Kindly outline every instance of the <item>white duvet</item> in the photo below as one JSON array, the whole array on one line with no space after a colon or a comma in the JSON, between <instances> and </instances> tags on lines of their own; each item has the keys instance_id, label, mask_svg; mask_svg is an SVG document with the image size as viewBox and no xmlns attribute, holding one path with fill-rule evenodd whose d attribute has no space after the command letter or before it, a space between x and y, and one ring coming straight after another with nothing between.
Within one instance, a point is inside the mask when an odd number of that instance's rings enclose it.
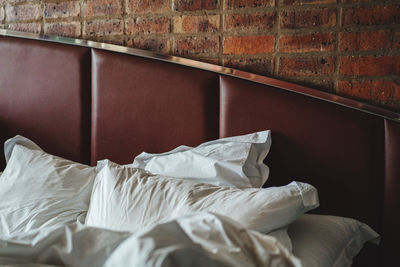
<instances>
[{"instance_id":1,"label":"white duvet","mask_svg":"<svg viewBox=\"0 0 400 267\"><path fill-rule=\"evenodd\" d=\"M216 214L203 212L179 218L172 221L156 225L131 233L114 231L86 226L78 223L69 224L60 228L43 230L29 240L20 241L0 240L0 265L13 266L45 266L49 265L62 266L103 266L107 267L116 266L136 266L140 267L153 266L205 266L209 267L216 266L301 266L300 262L284 247L275 238L246 229L231 220Z\"/></svg>"}]
</instances>

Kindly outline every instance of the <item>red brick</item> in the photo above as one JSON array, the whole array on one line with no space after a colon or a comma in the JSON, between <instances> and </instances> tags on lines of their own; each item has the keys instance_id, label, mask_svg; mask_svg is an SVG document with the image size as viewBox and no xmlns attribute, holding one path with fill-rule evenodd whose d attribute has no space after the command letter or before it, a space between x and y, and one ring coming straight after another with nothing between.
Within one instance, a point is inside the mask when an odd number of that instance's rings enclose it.
<instances>
[{"instance_id":1,"label":"red brick","mask_svg":"<svg viewBox=\"0 0 400 267\"><path fill-rule=\"evenodd\" d=\"M341 95L368 101L368 102L379 103L385 106L391 107L400 110L400 85L392 81L360 81L355 80L351 81L338 81L338 89L337 93Z\"/></svg>"},{"instance_id":2,"label":"red brick","mask_svg":"<svg viewBox=\"0 0 400 267\"><path fill-rule=\"evenodd\" d=\"M393 48L396 49L400 49L400 30L396 30L394 33L393 40Z\"/></svg>"},{"instance_id":3,"label":"red brick","mask_svg":"<svg viewBox=\"0 0 400 267\"><path fill-rule=\"evenodd\" d=\"M8 29L15 31L19 31L35 33L40 33L41 27L41 23L36 23L16 23L10 24L8 25Z\"/></svg>"},{"instance_id":4,"label":"red brick","mask_svg":"<svg viewBox=\"0 0 400 267\"><path fill-rule=\"evenodd\" d=\"M145 39L133 38L128 38L127 41L126 46L146 50L154 51L160 53L165 54L169 53L170 47L170 46L169 42L167 38L149 38Z\"/></svg>"},{"instance_id":5,"label":"red brick","mask_svg":"<svg viewBox=\"0 0 400 267\"><path fill-rule=\"evenodd\" d=\"M248 8L267 7L274 6L274 0L226 0L225 5L226 9Z\"/></svg>"},{"instance_id":6,"label":"red brick","mask_svg":"<svg viewBox=\"0 0 400 267\"><path fill-rule=\"evenodd\" d=\"M378 6L360 7L347 7L343 9L343 25L382 25L396 23L400 23L400 5L376 5Z\"/></svg>"},{"instance_id":7,"label":"red brick","mask_svg":"<svg viewBox=\"0 0 400 267\"><path fill-rule=\"evenodd\" d=\"M268 12L264 13L242 14L229 14L225 15L224 26L226 31L234 29L241 30L252 30L256 31L269 30L274 26L275 18L275 12Z\"/></svg>"},{"instance_id":8,"label":"red brick","mask_svg":"<svg viewBox=\"0 0 400 267\"><path fill-rule=\"evenodd\" d=\"M220 15L191 16L193 15L188 16L184 15L182 16L175 16L173 20L174 22L174 32L179 33L188 33L209 32L218 32L220 25Z\"/></svg>"},{"instance_id":9,"label":"red brick","mask_svg":"<svg viewBox=\"0 0 400 267\"><path fill-rule=\"evenodd\" d=\"M368 2L372 0L341 0L342 3L353 3Z\"/></svg>"},{"instance_id":10,"label":"red brick","mask_svg":"<svg viewBox=\"0 0 400 267\"><path fill-rule=\"evenodd\" d=\"M359 32L355 33L348 33L342 32L339 36L339 51L364 51L373 50L390 49L392 45L392 39L390 31L386 31L380 30L382 31Z\"/></svg>"},{"instance_id":11,"label":"red brick","mask_svg":"<svg viewBox=\"0 0 400 267\"><path fill-rule=\"evenodd\" d=\"M218 8L218 0L174 0L173 3L173 9L177 11L187 11L206 10L213 10Z\"/></svg>"},{"instance_id":12,"label":"red brick","mask_svg":"<svg viewBox=\"0 0 400 267\"><path fill-rule=\"evenodd\" d=\"M252 54L269 53L273 52L274 48L274 41L275 37L271 35L267 35L265 36L242 36L226 37L223 42L223 54L227 55L228 54L233 54L237 55L246 54Z\"/></svg>"},{"instance_id":13,"label":"red brick","mask_svg":"<svg viewBox=\"0 0 400 267\"><path fill-rule=\"evenodd\" d=\"M111 44L123 46L124 45L124 41L123 36L117 35L108 35L106 36L91 36L86 38L86 39L91 40L98 42L106 43Z\"/></svg>"},{"instance_id":14,"label":"red brick","mask_svg":"<svg viewBox=\"0 0 400 267\"><path fill-rule=\"evenodd\" d=\"M45 3L45 10L44 14L45 18L57 18L74 17L79 16L80 12L80 2L76 1L71 1L73 2L50 3Z\"/></svg>"},{"instance_id":15,"label":"red brick","mask_svg":"<svg viewBox=\"0 0 400 267\"><path fill-rule=\"evenodd\" d=\"M117 19L114 19L110 20L100 20L85 22L84 27L84 35L87 36L99 36L116 35L123 34L123 25L121 20Z\"/></svg>"},{"instance_id":16,"label":"red brick","mask_svg":"<svg viewBox=\"0 0 400 267\"><path fill-rule=\"evenodd\" d=\"M54 35L72 37L79 37L81 33L81 23L79 22L56 22L54 23L46 23L44 26L44 33L50 35Z\"/></svg>"},{"instance_id":17,"label":"red brick","mask_svg":"<svg viewBox=\"0 0 400 267\"><path fill-rule=\"evenodd\" d=\"M345 75L362 75L377 76L396 75L400 75L400 56L379 56L381 57L373 56L357 56L359 57L351 56L346 56L340 58L340 74Z\"/></svg>"},{"instance_id":18,"label":"red brick","mask_svg":"<svg viewBox=\"0 0 400 267\"><path fill-rule=\"evenodd\" d=\"M264 57L262 58L249 58L229 59L225 59L224 62L224 66L225 66L242 70L262 75L271 75L273 72L273 59L269 57L264 59Z\"/></svg>"},{"instance_id":19,"label":"red brick","mask_svg":"<svg viewBox=\"0 0 400 267\"><path fill-rule=\"evenodd\" d=\"M41 9L39 4L24 4L26 5L10 6L11 5L6 6L6 9L7 21L22 21L33 20L37 20L41 18Z\"/></svg>"},{"instance_id":20,"label":"red brick","mask_svg":"<svg viewBox=\"0 0 400 267\"><path fill-rule=\"evenodd\" d=\"M297 35L291 35L281 36L279 40L279 52L312 52L333 51L335 48L334 42L335 40L335 35L331 33L313 33L315 34Z\"/></svg>"},{"instance_id":21,"label":"red brick","mask_svg":"<svg viewBox=\"0 0 400 267\"><path fill-rule=\"evenodd\" d=\"M128 0L127 3L127 13L130 14L134 14L153 13L161 13L169 11L169 1L165 0Z\"/></svg>"},{"instance_id":22,"label":"red brick","mask_svg":"<svg viewBox=\"0 0 400 267\"><path fill-rule=\"evenodd\" d=\"M219 39L216 35L211 37L191 37L179 38L175 40L174 47L174 53L179 55L196 54L213 53L217 53L219 50Z\"/></svg>"},{"instance_id":23,"label":"red brick","mask_svg":"<svg viewBox=\"0 0 400 267\"><path fill-rule=\"evenodd\" d=\"M316 78L318 79L306 80L295 80L294 82L300 85L324 91L332 93L335 93L334 82L333 80L321 79L323 80Z\"/></svg>"},{"instance_id":24,"label":"red brick","mask_svg":"<svg viewBox=\"0 0 400 267\"><path fill-rule=\"evenodd\" d=\"M335 8L317 8L319 9L297 10L292 10L282 11L280 15L281 19L280 27L287 29L294 29L316 27L331 27L336 26L336 19L337 13Z\"/></svg>"},{"instance_id":25,"label":"red brick","mask_svg":"<svg viewBox=\"0 0 400 267\"><path fill-rule=\"evenodd\" d=\"M8 0L6 1L2 1L5 3L10 3L8 4L14 3L12 4L16 3L27 2L31 2L35 1L40 2L37 0Z\"/></svg>"},{"instance_id":26,"label":"red brick","mask_svg":"<svg viewBox=\"0 0 400 267\"><path fill-rule=\"evenodd\" d=\"M315 76L328 75L333 73L335 69L335 64L334 66L335 58L333 57L303 57L301 58L280 58L278 72L279 75L284 76Z\"/></svg>"},{"instance_id":27,"label":"red brick","mask_svg":"<svg viewBox=\"0 0 400 267\"><path fill-rule=\"evenodd\" d=\"M170 19L165 17L156 17L152 18L146 17L138 17L136 18L127 19L126 22L126 32L128 35L135 34L142 34L163 33L169 33L170 31Z\"/></svg>"},{"instance_id":28,"label":"red brick","mask_svg":"<svg viewBox=\"0 0 400 267\"><path fill-rule=\"evenodd\" d=\"M84 16L87 17L109 16L111 16L122 15L122 10L121 1L119 0L92 0L84 3Z\"/></svg>"},{"instance_id":29,"label":"red brick","mask_svg":"<svg viewBox=\"0 0 400 267\"><path fill-rule=\"evenodd\" d=\"M279 0L285 5L298 5L315 4L332 4L337 2L337 0Z\"/></svg>"}]
</instances>

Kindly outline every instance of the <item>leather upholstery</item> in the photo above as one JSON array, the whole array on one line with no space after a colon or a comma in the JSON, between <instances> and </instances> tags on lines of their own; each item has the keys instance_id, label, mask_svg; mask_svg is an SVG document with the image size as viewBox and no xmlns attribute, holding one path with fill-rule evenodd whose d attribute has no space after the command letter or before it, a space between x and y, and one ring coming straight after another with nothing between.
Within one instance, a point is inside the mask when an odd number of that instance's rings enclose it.
<instances>
[{"instance_id":1,"label":"leather upholstery","mask_svg":"<svg viewBox=\"0 0 400 267\"><path fill-rule=\"evenodd\" d=\"M92 163L95 164L96 160L108 158L119 163L131 163L136 155L143 151L154 153L167 151L181 144L193 146L210 139L218 138L218 75L214 73L193 69L173 64L126 55L94 50L92 55L93 61L92 149Z\"/></svg>"},{"instance_id":2,"label":"leather upholstery","mask_svg":"<svg viewBox=\"0 0 400 267\"><path fill-rule=\"evenodd\" d=\"M321 206L317 209L317 213L345 216L355 218L367 223L377 231L382 233L382 204L384 173L384 132L382 119L371 115L309 97L230 77L221 77L220 105L221 109L220 130L221 137L231 136L257 130L272 129L272 146L266 162L270 168L270 177L265 186L286 184L293 180L297 180L311 183L318 188ZM378 258L377 252L369 252L375 255L374 259L370 256L368 260L377 262Z\"/></svg>"},{"instance_id":3,"label":"leather upholstery","mask_svg":"<svg viewBox=\"0 0 400 267\"><path fill-rule=\"evenodd\" d=\"M384 236L383 240L384 254L384 262L385 266L391 266L393 263L398 261L398 254L400 231L399 227L400 225L400 166L400 124L385 119L385 134L386 132L385 141L385 171L386 175L385 182L384 213Z\"/></svg>"},{"instance_id":4,"label":"leather upholstery","mask_svg":"<svg viewBox=\"0 0 400 267\"><path fill-rule=\"evenodd\" d=\"M0 143L3 144L5 140L17 134L23 135L33 140L47 152L73 160L88 163L89 159L90 117L90 50L86 48L63 45L45 42L13 38L1 37L0 44ZM5 165L3 153L0 153L0 169L3 169Z\"/></svg>"}]
</instances>

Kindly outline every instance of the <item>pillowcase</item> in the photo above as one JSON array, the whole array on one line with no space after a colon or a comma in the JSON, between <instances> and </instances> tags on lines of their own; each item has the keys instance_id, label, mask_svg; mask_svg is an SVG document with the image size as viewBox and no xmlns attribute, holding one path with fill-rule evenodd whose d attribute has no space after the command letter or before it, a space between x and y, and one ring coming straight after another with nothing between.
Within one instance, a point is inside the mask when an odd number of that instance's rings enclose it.
<instances>
[{"instance_id":1,"label":"pillowcase","mask_svg":"<svg viewBox=\"0 0 400 267\"><path fill-rule=\"evenodd\" d=\"M21 145L32 150L38 150L43 151L38 145L29 139L25 137L18 135L16 135L16 136L7 140L6 141L4 144L4 150L5 158L6 162L8 162L11 156L14 146L17 144Z\"/></svg>"},{"instance_id":2,"label":"pillowcase","mask_svg":"<svg viewBox=\"0 0 400 267\"><path fill-rule=\"evenodd\" d=\"M379 242L379 235L368 226L354 219L334 216L306 214L302 216L288 227L288 233L292 242L294 255L298 257L304 266L314 267L351 266L353 257L357 255L362 248L365 242L369 241L378 244Z\"/></svg>"},{"instance_id":3,"label":"pillowcase","mask_svg":"<svg viewBox=\"0 0 400 267\"><path fill-rule=\"evenodd\" d=\"M285 227L283 228L277 229L272 231L268 233L268 236L271 236L278 240L289 252L292 252L292 243L290 238L287 232L287 227Z\"/></svg>"},{"instance_id":4,"label":"pillowcase","mask_svg":"<svg viewBox=\"0 0 400 267\"><path fill-rule=\"evenodd\" d=\"M262 187L269 175L269 169L263 162L269 151L271 144L271 132L268 130L245 135L225 138L204 143L194 148L186 146L180 146L171 151L160 154L151 154L144 152L137 156L131 166L143 169L152 173L190 180L222 186L230 186L241 188Z\"/></svg>"},{"instance_id":5,"label":"pillowcase","mask_svg":"<svg viewBox=\"0 0 400 267\"><path fill-rule=\"evenodd\" d=\"M165 222L181 216L203 211L207 211L226 216L240 223L250 229L265 233L269 232L287 225L305 212L318 206L317 190L309 184L293 182L285 186L279 187L239 189L230 187L223 187L163 176L150 174L140 169L122 166L106 160L97 163L101 170L96 177L93 188L90 205L86 220L87 225L106 228L119 231L136 231L146 226Z\"/></svg>"},{"instance_id":6,"label":"pillowcase","mask_svg":"<svg viewBox=\"0 0 400 267\"><path fill-rule=\"evenodd\" d=\"M8 145L12 144L12 152L0 180L0 239L18 239L24 236L48 227L57 227L64 224L75 221L86 214L88 208L93 182L96 174L95 168L80 164L48 154L40 149L30 149L12 140L6 144L7 148L11 149Z\"/></svg>"}]
</instances>

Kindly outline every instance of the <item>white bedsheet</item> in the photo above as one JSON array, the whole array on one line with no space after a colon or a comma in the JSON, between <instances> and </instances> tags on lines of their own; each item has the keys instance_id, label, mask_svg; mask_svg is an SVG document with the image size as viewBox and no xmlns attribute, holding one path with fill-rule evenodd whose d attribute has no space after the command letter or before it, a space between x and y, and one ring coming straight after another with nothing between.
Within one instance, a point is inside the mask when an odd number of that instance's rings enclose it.
<instances>
[{"instance_id":1,"label":"white bedsheet","mask_svg":"<svg viewBox=\"0 0 400 267\"><path fill-rule=\"evenodd\" d=\"M117 232L105 229L90 227L77 223L70 224L56 229L44 231L29 240L20 241L0 240L0 266L46 266L50 265L63 266L102 266L106 267L119 266L136 266L140 267L153 266L208 266L301 266L299 260L295 257L273 237L261 234L244 228L235 222L222 216L204 212L182 217L172 221L143 229L134 233L122 232Z\"/></svg>"}]
</instances>

